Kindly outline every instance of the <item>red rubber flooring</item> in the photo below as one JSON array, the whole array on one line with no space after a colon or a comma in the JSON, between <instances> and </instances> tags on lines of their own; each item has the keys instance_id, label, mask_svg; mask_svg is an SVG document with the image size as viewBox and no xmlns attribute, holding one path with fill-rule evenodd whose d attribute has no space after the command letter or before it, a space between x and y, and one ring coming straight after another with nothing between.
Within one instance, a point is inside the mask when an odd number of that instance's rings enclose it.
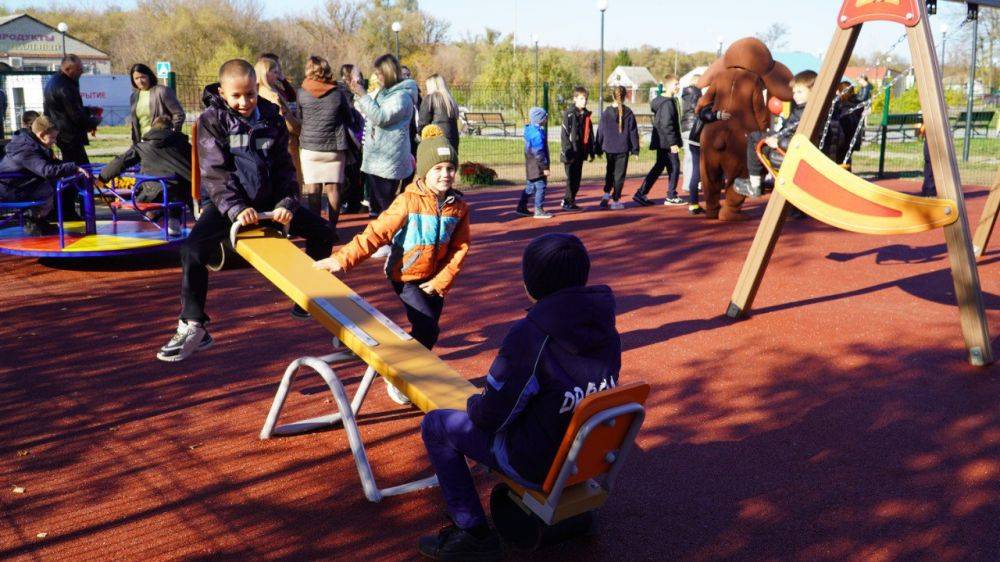
<instances>
[{"instance_id":1,"label":"red rubber flooring","mask_svg":"<svg viewBox=\"0 0 1000 562\"><path fill-rule=\"evenodd\" d=\"M472 193L475 246L445 308L440 354L471 380L485 373L504 332L529 304L520 283L519 256L526 242L540 233L562 230L578 234L593 252L593 282L611 284L618 296L618 323L624 346L622 380L643 379L653 384L647 420L615 494L602 511L594 536L537 554L543 560L693 560L1000 559L1000 384L997 367L977 370L966 363L941 230L909 237L871 237L841 232L810 220L788 222L749 320L734 323L722 316L758 221L735 225L688 217L683 206L558 215L551 221L513 218L516 191ZM252 269L212 275L209 306L216 346L181 364L160 363L153 356L174 330L179 276L175 256L76 265L0 258L4 289L0 295L0 560L413 559L416 538L444 524L438 490L428 490L371 504L364 499L343 430L268 441L256 439L278 380L289 360L328 351L329 337L318 325L289 317L289 303ZM391 404L378 381L360 417L371 460L383 488L428 473L415 413ZM349 274L348 283L405 326L405 317L374 262ZM324 414L332 408L318 377L303 377L285 412L289 418ZM982 261L981 273L992 334L1000 334L1000 240ZM970 216L977 220L987 190L969 187ZM590 187L583 202L594 209L598 191ZM362 222L353 216L344 229L355 232ZM484 497L492 483L481 476Z\"/></svg>"}]
</instances>

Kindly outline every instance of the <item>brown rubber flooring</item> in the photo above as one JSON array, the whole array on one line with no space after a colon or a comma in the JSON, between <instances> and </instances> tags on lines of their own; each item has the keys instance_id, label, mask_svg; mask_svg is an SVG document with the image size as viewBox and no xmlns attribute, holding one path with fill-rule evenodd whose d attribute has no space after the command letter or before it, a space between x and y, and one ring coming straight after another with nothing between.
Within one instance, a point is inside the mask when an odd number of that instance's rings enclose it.
<instances>
[{"instance_id":1,"label":"brown rubber flooring","mask_svg":"<svg viewBox=\"0 0 1000 562\"><path fill-rule=\"evenodd\" d=\"M811 220L788 220L750 319L735 323L722 316L762 211L761 202L747 206L754 221L727 225L688 216L684 207L632 208L628 183L625 212L596 211L598 187L585 188L587 213L562 214L549 221L514 218L515 190L469 194L473 214L473 250L446 304L438 353L464 375L479 382L508 327L529 305L520 280L520 254L530 238L552 230L577 233L593 253L592 282L610 284L618 296L618 325L624 345L622 381L643 379L653 384L645 427L592 536L536 554L542 560L695 560L1000 559L1000 380L997 367L974 369L966 361L942 231L895 238L844 233ZM160 363L153 356L174 330L179 276L176 253L114 262L65 263L0 257L0 560L414 559L416 538L445 524L437 489L372 502L365 500L343 430L260 442L257 437L284 366L296 357L328 353L330 336L316 324L290 318L288 301L251 269L212 274L209 305L216 346L181 364ZM362 433L382 488L430 473L418 433L419 414L390 403L379 380L362 412ZM376 263L368 263L346 277L349 284L405 326L405 316ZM286 407L287 420L326 413L333 407L319 377L303 376ZM990 331L1000 335L999 240L980 261ZM987 190L966 187L971 220L977 221ZM364 221L352 215L341 234L355 234ZM362 370L356 365L340 371L354 384ZM479 478L484 498L493 482L485 475ZM889 183L913 193L916 183Z\"/></svg>"}]
</instances>

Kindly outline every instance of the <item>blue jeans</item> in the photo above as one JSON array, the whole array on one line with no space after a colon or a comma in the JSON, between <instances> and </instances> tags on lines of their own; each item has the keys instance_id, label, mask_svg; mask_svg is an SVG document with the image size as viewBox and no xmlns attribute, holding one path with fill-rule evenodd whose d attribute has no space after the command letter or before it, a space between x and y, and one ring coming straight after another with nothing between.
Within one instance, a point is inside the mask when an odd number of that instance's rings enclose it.
<instances>
[{"instance_id":1,"label":"blue jeans","mask_svg":"<svg viewBox=\"0 0 1000 562\"><path fill-rule=\"evenodd\" d=\"M491 447L494 435L475 426L466 411L441 409L429 412L421 423L422 437L432 465L438 477L441 491L445 501L447 511L456 526L467 530L488 522L465 457L494 469L498 466Z\"/></svg>"},{"instance_id":2,"label":"blue jeans","mask_svg":"<svg viewBox=\"0 0 1000 562\"><path fill-rule=\"evenodd\" d=\"M688 184L689 192L689 205L697 205L699 201L698 185L701 181L700 174L700 144L687 144L692 163L692 169Z\"/></svg>"},{"instance_id":3,"label":"blue jeans","mask_svg":"<svg viewBox=\"0 0 1000 562\"><path fill-rule=\"evenodd\" d=\"M528 180L519 202L519 208L526 208L529 197L534 196L534 206L535 210L542 210L544 206L544 201L547 185L547 181L544 177L536 180Z\"/></svg>"}]
</instances>

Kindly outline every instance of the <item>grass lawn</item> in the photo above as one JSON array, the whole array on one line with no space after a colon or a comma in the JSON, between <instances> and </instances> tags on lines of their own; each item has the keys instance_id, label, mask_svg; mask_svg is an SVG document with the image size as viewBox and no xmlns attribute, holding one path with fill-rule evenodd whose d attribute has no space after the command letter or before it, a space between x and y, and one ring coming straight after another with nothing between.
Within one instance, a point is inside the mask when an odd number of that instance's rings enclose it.
<instances>
[{"instance_id":1,"label":"grass lawn","mask_svg":"<svg viewBox=\"0 0 1000 562\"><path fill-rule=\"evenodd\" d=\"M517 184L524 182L524 145L521 136L462 136L459 147L460 161L481 163L498 171L498 183ZM964 139L956 137L955 145L962 180L964 184L991 185L1000 161L1000 138L975 138L971 141L969 162L963 162L961 158ZM892 142L887 145L885 171L919 176L922 170L922 141ZM94 162L106 162L127 149L130 143L128 126L100 127L97 137L92 138L88 150ZM878 168L878 144L866 143L854 157L854 170L862 174L875 173ZM655 159L655 154L647 148L649 138L644 136L639 156L629 160L629 177L644 176ZM560 144L557 137L557 128L551 128L549 148L552 164L550 182L564 182L566 177L559 161ZM584 164L583 177L592 180L604 177L604 159L597 159L592 163ZM185 132L189 132L189 125L185 125Z\"/></svg>"}]
</instances>

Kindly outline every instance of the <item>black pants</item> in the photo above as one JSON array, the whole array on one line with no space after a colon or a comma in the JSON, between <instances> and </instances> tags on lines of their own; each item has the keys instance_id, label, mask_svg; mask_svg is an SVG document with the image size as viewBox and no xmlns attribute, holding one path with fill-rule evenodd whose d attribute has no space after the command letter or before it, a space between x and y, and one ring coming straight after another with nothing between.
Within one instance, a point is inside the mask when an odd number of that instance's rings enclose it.
<instances>
[{"instance_id":1,"label":"black pants","mask_svg":"<svg viewBox=\"0 0 1000 562\"><path fill-rule=\"evenodd\" d=\"M606 163L606 173L604 189L604 193L611 193L613 201L618 201L621 197L621 195L627 170L629 153L605 153Z\"/></svg>"},{"instance_id":2,"label":"black pants","mask_svg":"<svg viewBox=\"0 0 1000 562\"><path fill-rule=\"evenodd\" d=\"M387 179L372 175L368 175L370 188L369 199L370 208L373 213L380 214L390 206L394 200L400 188L402 181L397 179Z\"/></svg>"},{"instance_id":3,"label":"black pants","mask_svg":"<svg viewBox=\"0 0 1000 562\"><path fill-rule=\"evenodd\" d=\"M404 283L392 282L393 288L404 304L408 320L411 325L411 336L427 348L432 349L438 339L440 333L439 322L444 307L444 298L436 295L430 295L424 292L419 286L421 282L408 282Z\"/></svg>"},{"instance_id":4,"label":"black pants","mask_svg":"<svg viewBox=\"0 0 1000 562\"><path fill-rule=\"evenodd\" d=\"M57 140L57 146L60 150L63 161L76 163L79 167L90 162L86 150L85 145L81 142L72 142L68 143ZM77 214L75 204L77 200L78 190L75 186L67 186L61 193L62 208L65 216L73 217Z\"/></svg>"},{"instance_id":5,"label":"black pants","mask_svg":"<svg viewBox=\"0 0 1000 562\"><path fill-rule=\"evenodd\" d=\"M575 199L580 187L582 175L582 169L584 162L583 158L582 160L568 162L564 164L567 180L566 190L563 200L563 204L570 205L575 204Z\"/></svg>"},{"instance_id":6,"label":"black pants","mask_svg":"<svg viewBox=\"0 0 1000 562\"><path fill-rule=\"evenodd\" d=\"M933 171L929 151L928 144L925 140L923 150L923 156L924 160L923 165L923 180L921 192L922 195L928 197L936 197L937 195L936 183L933 175Z\"/></svg>"},{"instance_id":7,"label":"black pants","mask_svg":"<svg viewBox=\"0 0 1000 562\"><path fill-rule=\"evenodd\" d=\"M679 155L673 152L669 149L657 149L655 162L638 191L638 195L645 196L651 191L652 187L665 169L668 173L669 180L667 196L669 198L677 197L677 187L680 171L680 164Z\"/></svg>"},{"instance_id":8,"label":"black pants","mask_svg":"<svg viewBox=\"0 0 1000 562\"><path fill-rule=\"evenodd\" d=\"M181 249L182 273L181 300L182 304L181 319L189 321L208 322L209 318L204 311L208 287L208 271L205 265L218 250L219 243L228 236L232 223L229 218L221 214L213 204L205 204L202 208L202 212ZM290 226L290 234L303 237L306 241L306 253L313 259L322 259L330 256L334 240L334 234L328 222L305 208L301 207L295 211Z\"/></svg>"},{"instance_id":9,"label":"black pants","mask_svg":"<svg viewBox=\"0 0 1000 562\"><path fill-rule=\"evenodd\" d=\"M747 164L749 175L756 176L763 176L766 172L763 164L757 156L756 147L761 140L767 136L765 132L754 131L747 134ZM771 149L765 145L763 153L766 157Z\"/></svg>"},{"instance_id":10,"label":"black pants","mask_svg":"<svg viewBox=\"0 0 1000 562\"><path fill-rule=\"evenodd\" d=\"M699 202L699 195L698 186L701 180L700 161L700 144L688 143L687 147L690 152L692 164L691 178L688 180L689 198L689 205L697 205Z\"/></svg>"}]
</instances>

